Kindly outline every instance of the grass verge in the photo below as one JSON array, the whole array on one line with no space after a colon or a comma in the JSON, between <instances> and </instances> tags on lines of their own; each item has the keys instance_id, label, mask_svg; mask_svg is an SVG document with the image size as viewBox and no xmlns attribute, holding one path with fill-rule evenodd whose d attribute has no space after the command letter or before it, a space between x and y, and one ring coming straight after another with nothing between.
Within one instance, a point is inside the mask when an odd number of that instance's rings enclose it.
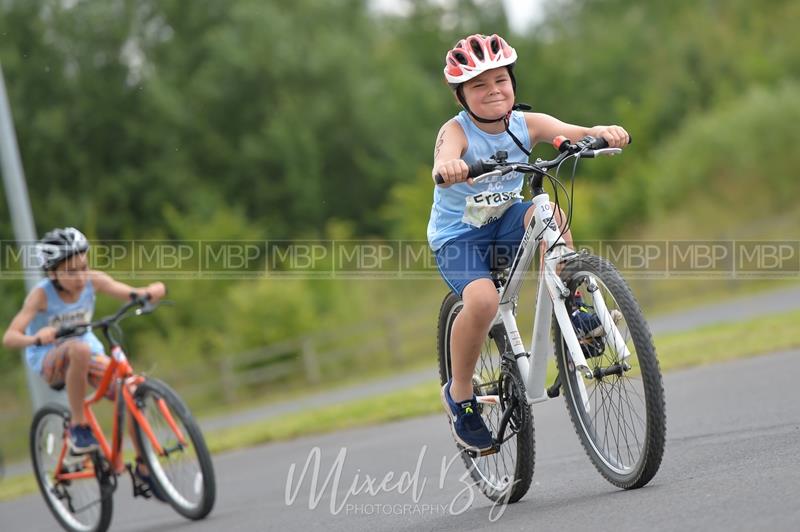
<instances>
[{"instance_id":1,"label":"grass verge","mask_svg":"<svg viewBox=\"0 0 800 532\"><path fill-rule=\"evenodd\" d=\"M271 420L209 434L209 446L217 452L269 442L290 439L295 437L369 425L438 412L442 409L439 397L439 384L435 380L402 391L285 416ZM691 331L658 336L655 340L662 372L758 355L785 349L800 347L800 337L795 333L800 311L766 316L752 321L708 326ZM547 383L555 379L555 366L551 363L548 372Z\"/></svg>"}]
</instances>

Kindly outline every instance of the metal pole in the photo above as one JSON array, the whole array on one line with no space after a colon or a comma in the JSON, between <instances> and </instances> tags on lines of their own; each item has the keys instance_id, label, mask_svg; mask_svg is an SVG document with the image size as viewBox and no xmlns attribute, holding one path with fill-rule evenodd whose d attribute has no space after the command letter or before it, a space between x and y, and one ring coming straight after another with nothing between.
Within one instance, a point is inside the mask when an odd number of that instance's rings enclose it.
<instances>
[{"instance_id":1,"label":"metal pole","mask_svg":"<svg viewBox=\"0 0 800 532\"><path fill-rule=\"evenodd\" d=\"M0 160L7 201L16 240L21 249L26 288L29 292L42 275L35 268L31 268L32 262L29 256L32 250L32 245L37 239L33 218L9 104L1 64L0 65ZM67 405L66 393L53 391L39 375L32 372L26 362L23 350L22 358L27 377L28 386L34 411L46 403L53 401Z\"/></svg>"}]
</instances>

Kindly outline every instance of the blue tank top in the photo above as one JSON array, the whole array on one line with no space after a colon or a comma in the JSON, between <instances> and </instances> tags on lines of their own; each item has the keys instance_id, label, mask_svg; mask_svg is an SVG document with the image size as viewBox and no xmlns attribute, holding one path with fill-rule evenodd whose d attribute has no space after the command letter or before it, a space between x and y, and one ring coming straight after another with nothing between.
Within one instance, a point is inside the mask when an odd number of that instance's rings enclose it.
<instances>
[{"instance_id":1,"label":"blue tank top","mask_svg":"<svg viewBox=\"0 0 800 532\"><path fill-rule=\"evenodd\" d=\"M427 230L428 241L432 250L436 251L449 241L475 228L474 226L463 221L468 198L484 192L512 193L517 195L521 192L523 184L523 175L514 171L504 176L491 178L471 186L464 182L445 188L434 186L433 202ZM489 158L499 150L507 151L509 161L527 161L528 157L516 144L507 132L493 134L482 131L469 117L466 111L461 111L455 118L464 132L467 140L467 148L461 158L468 164ZM523 112L513 111L509 123L509 128L530 152L531 143ZM517 203L521 199L514 199L510 203Z\"/></svg>"},{"instance_id":2,"label":"blue tank top","mask_svg":"<svg viewBox=\"0 0 800 532\"><path fill-rule=\"evenodd\" d=\"M26 335L34 336L43 326L61 327L91 321L95 305L95 293L92 282L88 280L78 299L72 303L65 302L58 294L51 280L46 278L41 280L35 285L34 290L40 288L45 291L48 306L44 312L38 312L25 330ZM43 358L56 344L38 346L26 346L26 359L29 366L37 373L41 372ZM92 332L87 332L79 338L89 344L93 353L100 353L104 351L102 344Z\"/></svg>"}]
</instances>

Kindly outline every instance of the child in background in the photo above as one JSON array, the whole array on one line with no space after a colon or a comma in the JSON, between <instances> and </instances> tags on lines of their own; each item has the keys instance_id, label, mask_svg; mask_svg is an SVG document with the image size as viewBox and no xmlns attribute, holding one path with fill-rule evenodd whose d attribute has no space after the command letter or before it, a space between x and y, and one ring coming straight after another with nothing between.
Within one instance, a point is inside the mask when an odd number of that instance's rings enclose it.
<instances>
[{"instance_id":1,"label":"child in background","mask_svg":"<svg viewBox=\"0 0 800 532\"><path fill-rule=\"evenodd\" d=\"M41 266L46 275L28 294L21 309L12 320L3 337L3 345L10 349L25 348L27 365L53 388L60 389L65 385L71 413L68 444L71 455L81 455L98 449L98 443L84 417L83 401L87 393L87 382L96 388L110 361L100 340L89 330L81 336L57 340L55 336L59 328L91 321L95 306L95 293L103 293L127 302L133 293L140 297L149 297L154 303L166 294L164 283L156 282L142 288L135 288L115 280L106 273L89 269L87 258L90 243L79 230L71 227L49 231L36 246ZM163 499L154 488L145 465L137 458L136 474L148 485L155 496ZM133 436L131 417L128 416L129 430ZM114 398L113 384L108 395Z\"/></svg>"}]
</instances>

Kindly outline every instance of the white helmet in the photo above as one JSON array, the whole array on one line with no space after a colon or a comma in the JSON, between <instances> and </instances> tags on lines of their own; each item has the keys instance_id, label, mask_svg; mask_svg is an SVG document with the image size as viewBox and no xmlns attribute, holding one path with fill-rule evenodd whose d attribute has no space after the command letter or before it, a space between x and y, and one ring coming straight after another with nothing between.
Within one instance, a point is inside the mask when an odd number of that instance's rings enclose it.
<instances>
[{"instance_id":1,"label":"white helmet","mask_svg":"<svg viewBox=\"0 0 800 532\"><path fill-rule=\"evenodd\" d=\"M65 228L57 228L45 234L43 238L36 244L36 252L39 259L39 264L42 269L46 271L54 269L61 262L75 255L86 252L89 248L89 243L84 234L77 229L70 227Z\"/></svg>"}]
</instances>

